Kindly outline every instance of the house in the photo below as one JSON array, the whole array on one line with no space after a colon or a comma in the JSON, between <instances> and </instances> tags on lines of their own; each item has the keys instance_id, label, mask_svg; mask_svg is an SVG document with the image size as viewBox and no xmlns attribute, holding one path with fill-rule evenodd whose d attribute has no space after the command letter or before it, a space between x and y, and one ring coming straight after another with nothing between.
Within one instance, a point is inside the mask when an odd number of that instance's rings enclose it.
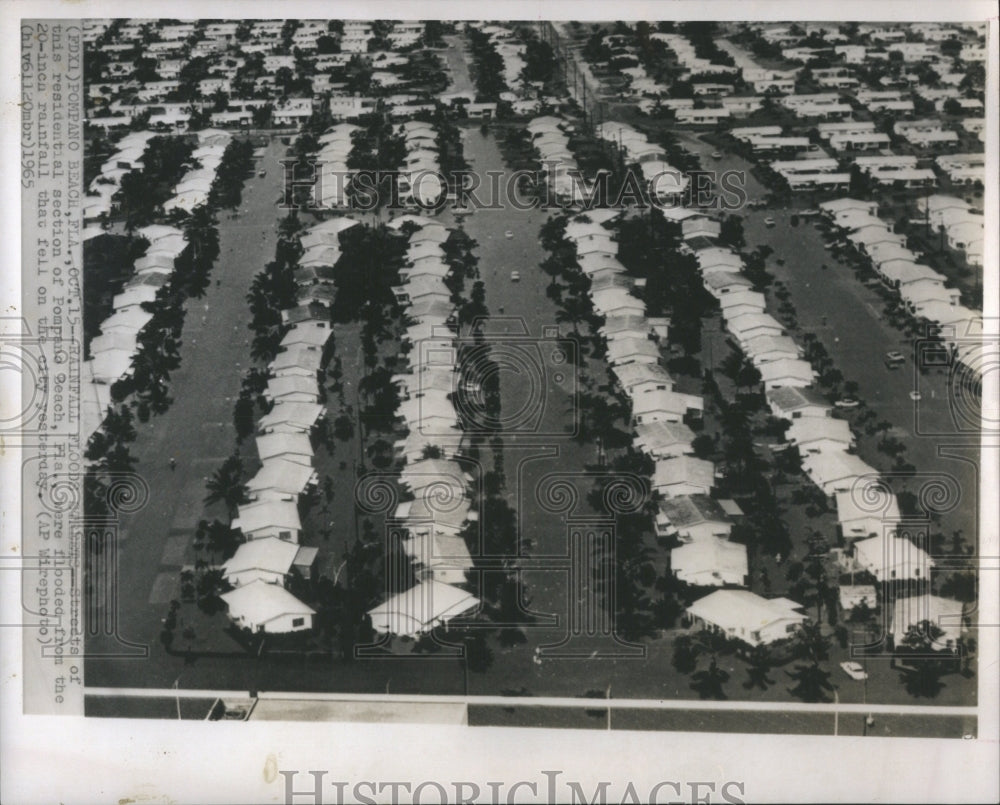
<instances>
[{"instance_id":1,"label":"house","mask_svg":"<svg viewBox=\"0 0 1000 805\"><path fill-rule=\"evenodd\" d=\"M325 407L319 404L285 401L277 401L270 412L262 417L258 424L260 433L281 432L297 432L308 433L325 413Z\"/></svg>"},{"instance_id":2,"label":"house","mask_svg":"<svg viewBox=\"0 0 1000 805\"><path fill-rule=\"evenodd\" d=\"M762 313L766 307L766 300L763 294L750 290L746 290L736 293L730 293L719 297L719 304L722 309L724 319L728 320L742 315L746 313Z\"/></svg>"},{"instance_id":3,"label":"house","mask_svg":"<svg viewBox=\"0 0 1000 805\"><path fill-rule=\"evenodd\" d=\"M790 359L798 359L801 355L801 349L795 341L788 336L760 335L747 341L745 345L745 351L755 367L783 358Z\"/></svg>"},{"instance_id":4,"label":"house","mask_svg":"<svg viewBox=\"0 0 1000 805\"><path fill-rule=\"evenodd\" d=\"M700 416L704 409L703 397L695 395L663 390L650 393L643 393L636 396L631 400L632 413L635 424L648 424L658 422L682 422L686 416L690 415Z\"/></svg>"},{"instance_id":5,"label":"house","mask_svg":"<svg viewBox=\"0 0 1000 805\"><path fill-rule=\"evenodd\" d=\"M222 564L223 579L236 588L259 580L269 584L283 585L293 569L302 574L304 578L309 578L318 548L302 546L272 537L242 543L234 555Z\"/></svg>"},{"instance_id":6,"label":"house","mask_svg":"<svg viewBox=\"0 0 1000 805\"><path fill-rule=\"evenodd\" d=\"M851 491L838 492L835 497L838 522L845 540L856 539L882 535L894 530L901 517L896 496L883 486L873 484L856 494Z\"/></svg>"},{"instance_id":7,"label":"house","mask_svg":"<svg viewBox=\"0 0 1000 805\"><path fill-rule=\"evenodd\" d=\"M436 490L445 491L451 496L456 497L466 495L473 482L473 476L463 470L462 465L456 461L441 459L424 459L409 464L402 469L399 480L401 485L408 489L414 496L419 496L430 486L433 494Z\"/></svg>"},{"instance_id":8,"label":"house","mask_svg":"<svg viewBox=\"0 0 1000 805\"><path fill-rule=\"evenodd\" d=\"M259 458L266 464L269 460L280 459L294 462L311 468L313 452L309 437L303 433L272 433L256 436L256 445Z\"/></svg>"},{"instance_id":9,"label":"house","mask_svg":"<svg viewBox=\"0 0 1000 805\"><path fill-rule=\"evenodd\" d=\"M693 586L717 587L730 586L746 587L748 580L748 562L746 546L716 537L697 540L673 549L670 555L671 571L678 580Z\"/></svg>"},{"instance_id":10,"label":"house","mask_svg":"<svg viewBox=\"0 0 1000 805\"><path fill-rule=\"evenodd\" d=\"M783 335L783 326L774 317L766 313L746 313L727 320L726 326L741 346L751 339L761 335Z\"/></svg>"},{"instance_id":11,"label":"house","mask_svg":"<svg viewBox=\"0 0 1000 805\"><path fill-rule=\"evenodd\" d=\"M806 474L829 496L833 496L836 492L857 489L867 481L877 484L878 472L857 456L840 450L829 451L805 455L802 459L802 467Z\"/></svg>"},{"instance_id":12,"label":"house","mask_svg":"<svg viewBox=\"0 0 1000 805\"><path fill-rule=\"evenodd\" d=\"M652 482L653 489L668 498L686 495L709 494L714 486L715 476L715 468L712 462L686 455L679 456L656 461Z\"/></svg>"},{"instance_id":13,"label":"house","mask_svg":"<svg viewBox=\"0 0 1000 805\"><path fill-rule=\"evenodd\" d=\"M390 598L368 612L373 629L380 634L402 635L414 637L442 625L447 626L449 622L480 607L481 603L475 596L455 586L432 580L418 583L411 588Z\"/></svg>"},{"instance_id":14,"label":"house","mask_svg":"<svg viewBox=\"0 0 1000 805\"><path fill-rule=\"evenodd\" d=\"M742 641L752 646L768 645L792 636L798 627L807 621L807 616L802 613L802 605L786 598L766 599L746 590L720 590L696 601L687 608L687 615L694 624Z\"/></svg>"},{"instance_id":15,"label":"house","mask_svg":"<svg viewBox=\"0 0 1000 805\"><path fill-rule=\"evenodd\" d=\"M641 338L628 337L624 338L615 338L606 344L607 360L614 367L635 363L656 364L660 359L660 350L658 345L649 338Z\"/></svg>"},{"instance_id":16,"label":"house","mask_svg":"<svg viewBox=\"0 0 1000 805\"><path fill-rule=\"evenodd\" d=\"M665 368L657 363L630 363L611 367L611 371L616 378L618 387L622 390L634 401L641 394L656 391L669 391L673 389L673 380Z\"/></svg>"},{"instance_id":17,"label":"house","mask_svg":"<svg viewBox=\"0 0 1000 805\"><path fill-rule=\"evenodd\" d=\"M465 541L461 536L441 533L431 526L409 530L409 536L401 542L403 550L412 560L416 577L422 581L434 580L448 584L464 584L468 582L467 573L474 565Z\"/></svg>"},{"instance_id":18,"label":"house","mask_svg":"<svg viewBox=\"0 0 1000 805\"><path fill-rule=\"evenodd\" d=\"M315 610L304 604L281 586L258 580L237 588L220 596L227 606L230 617L236 625L248 629L252 632L277 633L285 633L308 630L312 628Z\"/></svg>"},{"instance_id":19,"label":"house","mask_svg":"<svg viewBox=\"0 0 1000 805\"><path fill-rule=\"evenodd\" d=\"M728 537L734 523L718 501L706 495L696 494L678 496L658 501L659 510L655 519L657 535L661 537L675 537L683 542L687 542L715 537Z\"/></svg>"},{"instance_id":20,"label":"house","mask_svg":"<svg viewBox=\"0 0 1000 805\"><path fill-rule=\"evenodd\" d=\"M854 444L854 436L847 421L830 417L806 417L793 420L786 434L786 439L798 447L802 455L848 449Z\"/></svg>"},{"instance_id":21,"label":"house","mask_svg":"<svg viewBox=\"0 0 1000 805\"><path fill-rule=\"evenodd\" d=\"M692 442L695 436L692 430L682 423L672 423L661 421L653 423L637 425L635 429L636 434L634 442L637 449L658 459L666 459L684 455L690 452Z\"/></svg>"},{"instance_id":22,"label":"house","mask_svg":"<svg viewBox=\"0 0 1000 805\"><path fill-rule=\"evenodd\" d=\"M269 379L268 384L263 393L264 398L271 402L296 402L316 404L319 398L318 387L315 379L294 375L288 375Z\"/></svg>"},{"instance_id":23,"label":"house","mask_svg":"<svg viewBox=\"0 0 1000 805\"><path fill-rule=\"evenodd\" d=\"M943 633L933 642L934 650L956 651L963 634L966 630L963 620L963 604L959 601L930 594L896 598L892 613L891 632L896 650L903 646L910 628L919 627L927 621Z\"/></svg>"},{"instance_id":24,"label":"house","mask_svg":"<svg viewBox=\"0 0 1000 805\"><path fill-rule=\"evenodd\" d=\"M815 379L815 373L809 362L796 358L781 357L774 360L764 362L756 366L760 374L766 390L790 386L799 387L811 386Z\"/></svg>"},{"instance_id":25,"label":"house","mask_svg":"<svg viewBox=\"0 0 1000 805\"><path fill-rule=\"evenodd\" d=\"M855 210L868 214L872 216L877 216L878 208L878 202L873 200L864 200L849 198L843 198L825 202L821 202L818 206L827 216L834 219L840 214L848 211Z\"/></svg>"},{"instance_id":26,"label":"house","mask_svg":"<svg viewBox=\"0 0 1000 805\"><path fill-rule=\"evenodd\" d=\"M782 388L766 389L766 396L770 408L775 417L790 420L794 420L803 417L828 417L831 410L829 403L817 392L811 389L791 387L787 386Z\"/></svg>"},{"instance_id":27,"label":"house","mask_svg":"<svg viewBox=\"0 0 1000 805\"><path fill-rule=\"evenodd\" d=\"M471 501L467 499L459 499L457 503L446 507L437 504L432 494L428 500L422 496L414 500L399 503L393 515L394 519L398 520L412 529L433 524L436 533L453 536L458 536L467 523L478 521L478 513L472 509Z\"/></svg>"},{"instance_id":28,"label":"house","mask_svg":"<svg viewBox=\"0 0 1000 805\"><path fill-rule=\"evenodd\" d=\"M241 531L247 540L271 537L298 543L301 525L297 507L294 501L282 500L266 500L260 502L242 505L238 509L238 516L232 520L232 528Z\"/></svg>"},{"instance_id":29,"label":"house","mask_svg":"<svg viewBox=\"0 0 1000 805\"><path fill-rule=\"evenodd\" d=\"M839 588L838 600L841 608L845 614L852 613L854 609L863 605L869 610L874 611L878 608L879 600L876 589L874 585L857 585L841 584Z\"/></svg>"},{"instance_id":30,"label":"house","mask_svg":"<svg viewBox=\"0 0 1000 805\"><path fill-rule=\"evenodd\" d=\"M887 582L895 580L905 580L909 581L929 579L935 562L926 552L908 539L902 537L881 535L861 540L853 544L854 558L859 568L873 574L878 582Z\"/></svg>"}]
</instances>

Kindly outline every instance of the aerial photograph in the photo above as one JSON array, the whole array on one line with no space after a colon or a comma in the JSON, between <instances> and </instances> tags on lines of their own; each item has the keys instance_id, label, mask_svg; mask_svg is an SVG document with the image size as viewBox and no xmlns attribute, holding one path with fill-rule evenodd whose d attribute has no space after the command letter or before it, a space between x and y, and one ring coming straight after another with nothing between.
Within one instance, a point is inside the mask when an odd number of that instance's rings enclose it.
<instances>
[{"instance_id":1,"label":"aerial photograph","mask_svg":"<svg viewBox=\"0 0 1000 805\"><path fill-rule=\"evenodd\" d=\"M85 710L87 717L228 721L398 721L478 726L974 739L977 735L982 367L998 359L983 334L986 25L940 22L512 21L122 18L84 20L84 513L108 525L88 533L84 550Z\"/></svg>"}]
</instances>

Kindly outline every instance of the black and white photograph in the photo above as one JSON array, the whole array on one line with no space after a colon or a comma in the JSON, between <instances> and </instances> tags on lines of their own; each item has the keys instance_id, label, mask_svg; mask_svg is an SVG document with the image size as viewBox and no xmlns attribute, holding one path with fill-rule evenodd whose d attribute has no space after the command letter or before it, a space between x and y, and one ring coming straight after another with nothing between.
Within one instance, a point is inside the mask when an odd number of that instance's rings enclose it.
<instances>
[{"instance_id":1,"label":"black and white photograph","mask_svg":"<svg viewBox=\"0 0 1000 805\"><path fill-rule=\"evenodd\" d=\"M997 794L998 453L997 24L989 3L769 5L655 2L630 5L463 5L237 3L112 5L108 3L5 5L5 141L3 189L11 249L3 256L3 447L4 715L89 733L106 760L58 784L64 749L34 756L17 742L3 762L12 802L561 802L994 801ZM136 750L134 782L102 763ZM398 746L420 758L421 743L434 763L378 756ZM839 789L809 778L809 763L843 783ZM257 748L229 767L236 740Z\"/></svg>"}]
</instances>

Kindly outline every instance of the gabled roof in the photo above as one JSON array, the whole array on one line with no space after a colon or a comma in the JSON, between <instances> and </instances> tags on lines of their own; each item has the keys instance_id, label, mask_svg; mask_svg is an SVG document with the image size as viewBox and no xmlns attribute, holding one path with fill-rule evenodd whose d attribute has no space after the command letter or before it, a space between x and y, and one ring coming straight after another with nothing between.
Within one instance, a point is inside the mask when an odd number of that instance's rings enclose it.
<instances>
[{"instance_id":1,"label":"gabled roof","mask_svg":"<svg viewBox=\"0 0 1000 805\"><path fill-rule=\"evenodd\" d=\"M228 578L238 574L256 570L279 574L288 574L301 547L296 544L273 536L261 539L248 541L240 545L233 556L222 564L223 577Z\"/></svg>"},{"instance_id":2,"label":"gabled roof","mask_svg":"<svg viewBox=\"0 0 1000 805\"><path fill-rule=\"evenodd\" d=\"M687 608L688 614L715 625L738 636L751 634L773 623L785 620L804 622L808 618L800 612L802 605L785 598L766 599L751 592L743 590L720 590L696 601Z\"/></svg>"},{"instance_id":3,"label":"gabled roof","mask_svg":"<svg viewBox=\"0 0 1000 805\"><path fill-rule=\"evenodd\" d=\"M281 586L258 580L223 594L219 597L226 603L231 617L255 625L265 624L283 615L315 615L315 610L300 601Z\"/></svg>"},{"instance_id":4,"label":"gabled roof","mask_svg":"<svg viewBox=\"0 0 1000 805\"><path fill-rule=\"evenodd\" d=\"M244 535L250 535L259 530L274 528L281 530L301 531L301 523L295 502L283 500L267 500L259 502L241 505L238 509L238 516L232 522L232 528L242 531Z\"/></svg>"},{"instance_id":5,"label":"gabled roof","mask_svg":"<svg viewBox=\"0 0 1000 805\"><path fill-rule=\"evenodd\" d=\"M846 446L854 443L854 436L847 421L830 417L804 417L793 420L787 432L787 439L794 444L805 445L818 440L830 440L842 443Z\"/></svg>"},{"instance_id":6,"label":"gabled roof","mask_svg":"<svg viewBox=\"0 0 1000 805\"><path fill-rule=\"evenodd\" d=\"M817 406L830 409L829 403L821 396L819 392L811 389L788 387L766 389L766 396L769 402L785 411L791 412L808 406Z\"/></svg>"},{"instance_id":7,"label":"gabled roof","mask_svg":"<svg viewBox=\"0 0 1000 805\"><path fill-rule=\"evenodd\" d=\"M656 462L653 480L653 486L658 488L664 486L686 483L709 489L714 485L715 477L715 468L712 462L685 455Z\"/></svg>"},{"instance_id":8,"label":"gabled roof","mask_svg":"<svg viewBox=\"0 0 1000 805\"><path fill-rule=\"evenodd\" d=\"M658 504L661 512L675 528L681 529L704 523L718 523L731 524L731 520L717 500L706 495L696 494L679 496L673 498L660 500Z\"/></svg>"},{"instance_id":9,"label":"gabled roof","mask_svg":"<svg viewBox=\"0 0 1000 805\"><path fill-rule=\"evenodd\" d=\"M436 626L478 608L482 603L471 594L457 587L435 581L419 582L408 590L396 595L369 611L372 626L377 632L413 636L430 630Z\"/></svg>"},{"instance_id":10,"label":"gabled roof","mask_svg":"<svg viewBox=\"0 0 1000 805\"><path fill-rule=\"evenodd\" d=\"M748 575L748 559L746 546L717 537L710 537L706 539L697 540L673 549L670 558L672 572L682 581L699 586L721 586L725 584L744 586Z\"/></svg>"}]
</instances>

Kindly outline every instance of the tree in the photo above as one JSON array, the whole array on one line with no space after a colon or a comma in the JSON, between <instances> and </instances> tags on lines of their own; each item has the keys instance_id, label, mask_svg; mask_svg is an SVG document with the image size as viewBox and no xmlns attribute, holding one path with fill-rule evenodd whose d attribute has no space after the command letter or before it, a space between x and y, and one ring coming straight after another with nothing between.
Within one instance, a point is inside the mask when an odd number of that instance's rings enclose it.
<instances>
[{"instance_id":1,"label":"tree","mask_svg":"<svg viewBox=\"0 0 1000 805\"><path fill-rule=\"evenodd\" d=\"M906 664L900 666L901 672L900 679L909 694L918 698L935 698L945 685L940 679L947 671L946 660L942 658L942 653L939 641L943 634L943 630L931 621L923 621L910 627L898 648L900 656L906 660Z\"/></svg>"},{"instance_id":2,"label":"tree","mask_svg":"<svg viewBox=\"0 0 1000 805\"><path fill-rule=\"evenodd\" d=\"M221 466L206 483L207 494L204 500L209 504L220 501L225 504L231 517L235 515L237 507L246 502L248 493L247 488L242 481L242 462L237 453L226 459Z\"/></svg>"},{"instance_id":3,"label":"tree","mask_svg":"<svg viewBox=\"0 0 1000 805\"><path fill-rule=\"evenodd\" d=\"M708 669L695 673L692 678L691 688L696 691L701 699L710 699L725 700L727 697L722 686L729 680L729 673L718 667L716 658L712 657Z\"/></svg>"},{"instance_id":4,"label":"tree","mask_svg":"<svg viewBox=\"0 0 1000 805\"><path fill-rule=\"evenodd\" d=\"M773 664L773 660L770 649L765 645L761 644L753 647L748 658L747 679L743 686L748 690L758 687L762 690L766 689L775 682L768 676Z\"/></svg>"},{"instance_id":5,"label":"tree","mask_svg":"<svg viewBox=\"0 0 1000 805\"><path fill-rule=\"evenodd\" d=\"M797 657L814 662L826 660L829 656L830 638L823 634L821 624L807 621L799 626L794 636L795 644L795 653Z\"/></svg>"},{"instance_id":6,"label":"tree","mask_svg":"<svg viewBox=\"0 0 1000 805\"><path fill-rule=\"evenodd\" d=\"M794 672L787 672L790 678L796 681L796 685L788 691L805 702L826 702L831 699L827 696L827 691L831 691L835 688L829 680L831 673L821 668L817 662L795 666Z\"/></svg>"}]
</instances>

